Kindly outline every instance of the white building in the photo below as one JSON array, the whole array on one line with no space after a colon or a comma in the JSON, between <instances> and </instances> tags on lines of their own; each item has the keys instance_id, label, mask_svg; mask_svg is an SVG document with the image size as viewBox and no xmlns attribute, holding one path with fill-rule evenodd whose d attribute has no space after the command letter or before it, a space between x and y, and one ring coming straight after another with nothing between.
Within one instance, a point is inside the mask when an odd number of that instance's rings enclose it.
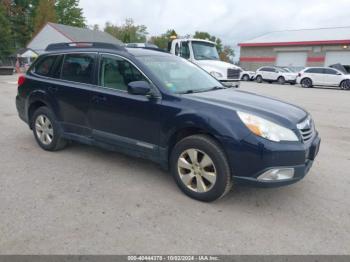
<instances>
[{"instance_id":1,"label":"white building","mask_svg":"<svg viewBox=\"0 0 350 262\"><path fill-rule=\"evenodd\" d=\"M26 47L30 49L39 54L43 53L48 45L53 43L74 42L103 42L117 44L122 44L122 42L117 39L109 34L105 32L92 30L84 28L80 28L58 24L52 23L47 23L31 41Z\"/></svg>"},{"instance_id":2,"label":"white building","mask_svg":"<svg viewBox=\"0 0 350 262\"><path fill-rule=\"evenodd\" d=\"M350 67L350 27L338 27L334 28L323 28L313 29L291 30L272 32L239 44L241 48L240 61L241 65L247 69L254 70L261 66L269 65L286 66L327 66L339 63Z\"/></svg>"}]
</instances>

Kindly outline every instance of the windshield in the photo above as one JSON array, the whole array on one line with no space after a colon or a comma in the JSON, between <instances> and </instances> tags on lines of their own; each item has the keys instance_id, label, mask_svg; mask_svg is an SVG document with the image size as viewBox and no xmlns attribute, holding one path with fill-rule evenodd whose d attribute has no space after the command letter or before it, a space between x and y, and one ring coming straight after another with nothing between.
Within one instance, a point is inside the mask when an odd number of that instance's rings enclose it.
<instances>
[{"instance_id":1,"label":"windshield","mask_svg":"<svg viewBox=\"0 0 350 262\"><path fill-rule=\"evenodd\" d=\"M191 93L208 91L217 88L225 88L217 80L206 72L187 60L174 56L141 56L137 58L145 64L152 73L158 77L161 82L163 87L173 93Z\"/></svg>"},{"instance_id":2,"label":"windshield","mask_svg":"<svg viewBox=\"0 0 350 262\"><path fill-rule=\"evenodd\" d=\"M192 41L192 47L195 59L198 60L219 60L219 56L215 45L210 43L197 41Z\"/></svg>"}]
</instances>

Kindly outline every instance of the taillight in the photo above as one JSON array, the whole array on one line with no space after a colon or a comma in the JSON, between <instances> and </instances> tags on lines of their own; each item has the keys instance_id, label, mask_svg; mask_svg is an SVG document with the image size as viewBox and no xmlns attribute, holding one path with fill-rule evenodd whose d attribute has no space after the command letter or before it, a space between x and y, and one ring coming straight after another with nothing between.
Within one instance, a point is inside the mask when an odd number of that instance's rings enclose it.
<instances>
[{"instance_id":1,"label":"taillight","mask_svg":"<svg viewBox=\"0 0 350 262\"><path fill-rule=\"evenodd\" d=\"M25 82L25 80L26 80L24 75L20 75L18 79L18 86L22 86Z\"/></svg>"}]
</instances>

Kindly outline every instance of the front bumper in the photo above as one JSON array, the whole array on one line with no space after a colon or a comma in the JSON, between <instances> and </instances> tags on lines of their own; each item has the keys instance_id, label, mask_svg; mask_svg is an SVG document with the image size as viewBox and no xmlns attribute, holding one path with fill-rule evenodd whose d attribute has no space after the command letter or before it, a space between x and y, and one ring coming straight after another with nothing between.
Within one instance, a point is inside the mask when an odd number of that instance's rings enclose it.
<instances>
[{"instance_id":1,"label":"front bumper","mask_svg":"<svg viewBox=\"0 0 350 262\"><path fill-rule=\"evenodd\" d=\"M276 187L288 185L298 182L306 176L311 168L316 157L319 151L321 140L316 132L313 139L306 144L298 143L287 143L282 144L269 142L268 140L263 141L259 138L252 135L246 141L242 142L244 150L240 154L234 150L230 151L229 156L234 183L258 187ZM294 173L293 177L288 179L265 181L258 178L269 170L274 170L276 169L293 169Z\"/></svg>"},{"instance_id":2,"label":"front bumper","mask_svg":"<svg viewBox=\"0 0 350 262\"><path fill-rule=\"evenodd\" d=\"M240 81L238 80L219 80L225 87L229 87L238 88L240 87Z\"/></svg>"}]
</instances>

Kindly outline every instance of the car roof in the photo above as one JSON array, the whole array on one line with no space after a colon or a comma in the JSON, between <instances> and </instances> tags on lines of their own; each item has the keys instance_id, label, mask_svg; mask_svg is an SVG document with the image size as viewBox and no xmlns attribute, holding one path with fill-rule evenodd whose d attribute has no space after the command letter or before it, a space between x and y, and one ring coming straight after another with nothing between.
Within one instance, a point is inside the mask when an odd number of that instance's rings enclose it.
<instances>
[{"instance_id":1,"label":"car roof","mask_svg":"<svg viewBox=\"0 0 350 262\"><path fill-rule=\"evenodd\" d=\"M126 48L127 52L135 56L135 57L142 56L174 56L164 51L151 49L143 48Z\"/></svg>"},{"instance_id":2,"label":"car roof","mask_svg":"<svg viewBox=\"0 0 350 262\"><path fill-rule=\"evenodd\" d=\"M135 57L142 56L168 56L166 55L173 56L164 50L152 48L127 48L123 46L119 45L115 45L104 43L58 43L56 44L52 44L47 47L45 54L53 54L68 53L91 52L99 52L114 53L118 54L123 53L135 56Z\"/></svg>"}]
</instances>

